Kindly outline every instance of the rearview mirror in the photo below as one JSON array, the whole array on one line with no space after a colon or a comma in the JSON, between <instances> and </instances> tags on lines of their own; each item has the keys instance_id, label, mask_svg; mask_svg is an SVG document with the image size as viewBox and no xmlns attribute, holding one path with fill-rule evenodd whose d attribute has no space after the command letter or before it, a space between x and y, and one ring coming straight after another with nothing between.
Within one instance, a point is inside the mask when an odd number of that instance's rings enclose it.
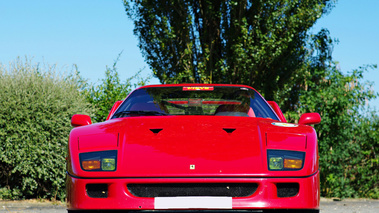
<instances>
[{"instance_id":1,"label":"rearview mirror","mask_svg":"<svg viewBox=\"0 0 379 213\"><path fill-rule=\"evenodd\" d=\"M319 114L320 113L305 113L303 114L302 114L299 120L298 124L306 124L304 125L319 124L321 122L321 118Z\"/></svg>"},{"instance_id":2,"label":"rearview mirror","mask_svg":"<svg viewBox=\"0 0 379 213\"><path fill-rule=\"evenodd\" d=\"M86 115L78 114L76 114L72 116L71 121L71 125L74 127L83 126L92 124L92 122L90 116Z\"/></svg>"}]
</instances>

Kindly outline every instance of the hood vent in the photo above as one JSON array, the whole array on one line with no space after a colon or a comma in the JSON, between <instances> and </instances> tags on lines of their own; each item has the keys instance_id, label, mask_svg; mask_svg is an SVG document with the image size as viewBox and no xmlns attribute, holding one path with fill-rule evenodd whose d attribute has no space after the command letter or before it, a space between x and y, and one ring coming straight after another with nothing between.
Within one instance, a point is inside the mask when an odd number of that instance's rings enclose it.
<instances>
[{"instance_id":1,"label":"hood vent","mask_svg":"<svg viewBox=\"0 0 379 213\"><path fill-rule=\"evenodd\" d=\"M231 133L235 131L237 129L233 128L223 128L224 131L228 133Z\"/></svg>"},{"instance_id":2,"label":"hood vent","mask_svg":"<svg viewBox=\"0 0 379 213\"><path fill-rule=\"evenodd\" d=\"M150 129L150 131L151 131L155 134L157 134L164 129Z\"/></svg>"}]
</instances>

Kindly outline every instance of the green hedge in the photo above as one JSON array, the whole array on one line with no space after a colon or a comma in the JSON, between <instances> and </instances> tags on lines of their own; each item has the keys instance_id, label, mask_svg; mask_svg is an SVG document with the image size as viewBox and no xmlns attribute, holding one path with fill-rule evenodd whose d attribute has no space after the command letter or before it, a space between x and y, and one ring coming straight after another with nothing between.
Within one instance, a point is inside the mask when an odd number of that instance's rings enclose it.
<instances>
[{"instance_id":1,"label":"green hedge","mask_svg":"<svg viewBox=\"0 0 379 213\"><path fill-rule=\"evenodd\" d=\"M93 115L92 105L88 104L82 92L83 82L77 74L71 75L60 75L55 66L34 64L28 59L23 60L19 58L7 66L0 64L0 172L0 199L15 199L34 198L65 199L65 163L68 135L71 129L70 120L72 115L78 113Z\"/></svg>"}]
</instances>

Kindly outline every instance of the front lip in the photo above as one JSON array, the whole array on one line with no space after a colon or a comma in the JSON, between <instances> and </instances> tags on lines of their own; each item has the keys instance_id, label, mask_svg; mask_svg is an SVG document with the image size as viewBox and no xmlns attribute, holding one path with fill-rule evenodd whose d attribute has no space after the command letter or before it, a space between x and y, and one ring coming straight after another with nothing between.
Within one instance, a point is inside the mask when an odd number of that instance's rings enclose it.
<instances>
[{"instance_id":1,"label":"front lip","mask_svg":"<svg viewBox=\"0 0 379 213\"><path fill-rule=\"evenodd\" d=\"M68 200L67 202L69 210L103 209L122 210L155 210L154 198L146 197L137 197L131 194L127 189L127 184L163 184L186 183L257 183L258 187L252 196L244 197L232 197L232 207L234 210L241 209L319 209L319 177L320 173L318 171L308 177L256 177L210 178L205 177L201 178L160 178L162 177L148 178L144 177L138 178L125 177L103 178L77 178L73 177L68 173L66 184L67 184ZM86 184L107 184L109 188L109 198L92 198L87 195L86 188ZM297 195L289 197L278 197L276 193L278 183L300 183L299 191Z\"/></svg>"}]
</instances>

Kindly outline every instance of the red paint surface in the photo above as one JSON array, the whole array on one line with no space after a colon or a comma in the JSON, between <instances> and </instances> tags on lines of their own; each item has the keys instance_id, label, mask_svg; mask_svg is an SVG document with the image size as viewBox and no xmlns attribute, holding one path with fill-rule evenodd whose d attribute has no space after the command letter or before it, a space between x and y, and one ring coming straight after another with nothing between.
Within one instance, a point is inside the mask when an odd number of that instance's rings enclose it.
<instances>
[{"instance_id":1,"label":"red paint surface","mask_svg":"<svg viewBox=\"0 0 379 213\"><path fill-rule=\"evenodd\" d=\"M270 132L268 133L267 134L267 148L272 149L292 150L299 151L306 151L306 136L302 134L290 133L274 132Z\"/></svg>"},{"instance_id":2,"label":"red paint surface","mask_svg":"<svg viewBox=\"0 0 379 213\"><path fill-rule=\"evenodd\" d=\"M97 149L102 149L106 148L117 149L118 141L118 134L116 133L103 133L101 134L94 134L84 135L79 137L79 142L78 146L80 151L86 150Z\"/></svg>"}]
</instances>

